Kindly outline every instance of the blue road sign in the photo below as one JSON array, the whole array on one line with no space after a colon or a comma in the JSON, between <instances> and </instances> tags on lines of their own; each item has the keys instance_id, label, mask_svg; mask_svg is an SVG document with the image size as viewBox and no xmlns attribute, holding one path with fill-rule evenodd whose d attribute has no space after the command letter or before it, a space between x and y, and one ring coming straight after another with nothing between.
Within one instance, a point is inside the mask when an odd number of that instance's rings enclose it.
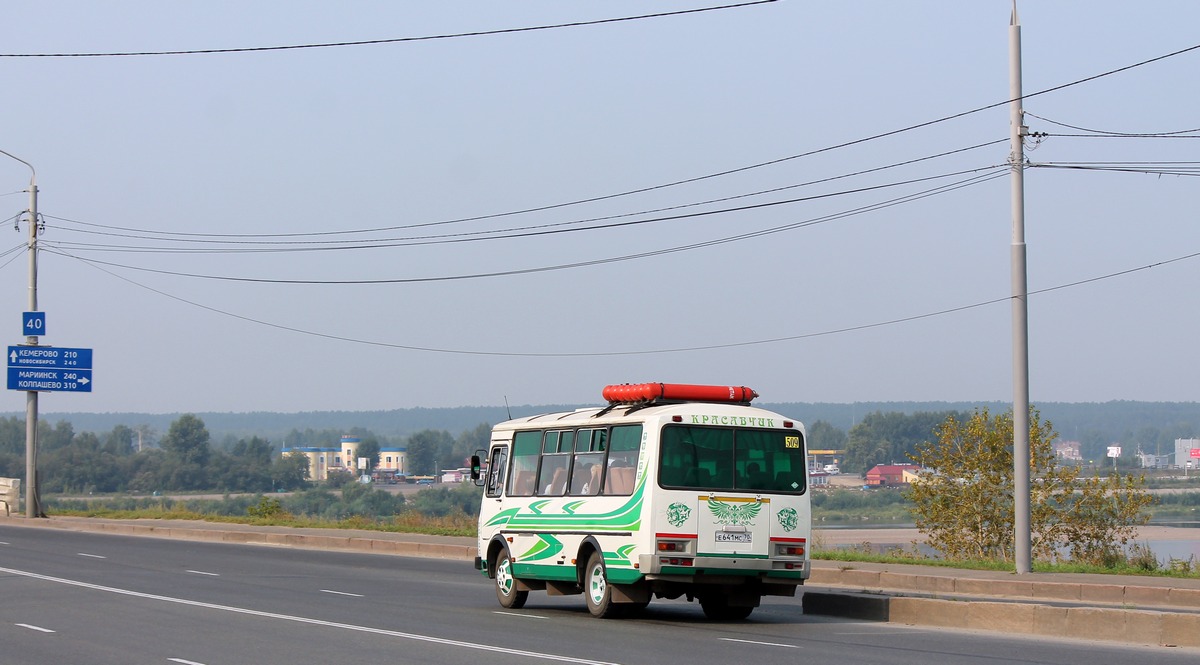
<instances>
[{"instance_id":1,"label":"blue road sign","mask_svg":"<svg viewBox=\"0 0 1200 665\"><path fill-rule=\"evenodd\" d=\"M45 312L35 311L22 313L22 334L26 336L38 336L46 334L45 328L46 320Z\"/></svg>"},{"instance_id":2,"label":"blue road sign","mask_svg":"<svg viewBox=\"0 0 1200 665\"><path fill-rule=\"evenodd\" d=\"M48 391L69 392L92 392L92 370L86 369L37 368L32 367L8 367L8 389L13 390L44 392Z\"/></svg>"},{"instance_id":3,"label":"blue road sign","mask_svg":"<svg viewBox=\"0 0 1200 665\"><path fill-rule=\"evenodd\" d=\"M42 346L8 346L8 367L35 368L92 369L93 350L89 348L73 348Z\"/></svg>"}]
</instances>

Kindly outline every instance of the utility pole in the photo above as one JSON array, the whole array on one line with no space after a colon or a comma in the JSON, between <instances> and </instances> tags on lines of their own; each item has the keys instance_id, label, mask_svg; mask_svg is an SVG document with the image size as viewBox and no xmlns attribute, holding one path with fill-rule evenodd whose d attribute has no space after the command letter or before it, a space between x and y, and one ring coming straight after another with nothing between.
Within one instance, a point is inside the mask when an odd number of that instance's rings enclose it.
<instances>
[{"instance_id":1,"label":"utility pole","mask_svg":"<svg viewBox=\"0 0 1200 665\"><path fill-rule=\"evenodd\" d=\"M26 473L25 482L26 518L44 517L38 496L36 464L38 409L38 391L27 391L26 428ZM29 284L28 311L33 312L38 309L37 292L37 243L38 221L36 171L31 164L1 149L1 153L26 165L31 170L29 215L28 264ZM38 342L38 335L28 335L26 341L27 345L36 346Z\"/></svg>"},{"instance_id":2,"label":"utility pole","mask_svg":"<svg viewBox=\"0 0 1200 665\"><path fill-rule=\"evenodd\" d=\"M1014 508L1015 565L1017 574L1031 572L1032 547L1031 518L1029 417L1027 263L1024 230L1024 167L1023 140L1028 130L1023 124L1020 26L1016 4L1014 0L1009 30L1010 82L1010 149L1012 230L1011 263L1012 304L1013 422Z\"/></svg>"}]
</instances>

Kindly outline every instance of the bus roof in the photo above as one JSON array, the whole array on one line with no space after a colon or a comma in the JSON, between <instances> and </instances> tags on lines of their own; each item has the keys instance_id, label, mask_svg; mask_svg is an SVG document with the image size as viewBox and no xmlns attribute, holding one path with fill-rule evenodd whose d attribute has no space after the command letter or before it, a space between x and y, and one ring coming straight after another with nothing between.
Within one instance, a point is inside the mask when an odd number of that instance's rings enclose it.
<instances>
[{"instance_id":1,"label":"bus roof","mask_svg":"<svg viewBox=\"0 0 1200 665\"><path fill-rule=\"evenodd\" d=\"M584 427L592 424L609 423L618 421L631 422L677 415L685 417L683 421L692 424L707 424L711 420L703 420L705 416L721 416L761 419L773 419L775 426L792 427L797 422L780 414L747 404L699 402L672 402L670 403L645 405L621 404L541 414L513 419L497 424L494 429L514 429L566 427ZM740 424L736 422L716 423L731 425Z\"/></svg>"}]
</instances>

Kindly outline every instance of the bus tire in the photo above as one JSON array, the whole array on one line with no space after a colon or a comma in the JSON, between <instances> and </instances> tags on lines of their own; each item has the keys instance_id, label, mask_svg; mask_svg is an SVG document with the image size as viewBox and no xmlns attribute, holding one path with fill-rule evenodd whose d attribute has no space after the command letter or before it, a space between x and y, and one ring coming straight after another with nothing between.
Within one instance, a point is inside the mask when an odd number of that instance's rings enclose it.
<instances>
[{"instance_id":1,"label":"bus tire","mask_svg":"<svg viewBox=\"0 0 1200 665\"><path fill-rule=\"evenodd\" d=\"M495 566L494 573L496 593L499 604L506 609L520 609L525 605L529 592L516 589L517 581L513 574L511 557L506 547L499 552Z\"/></svg>"},{"instance_id":2,"label":"bus tire","mask_svg":"<svg viewBox=\"0 0 1200 665\"><path fill-rule=\"evenodd\" d=\"M584 571L584 593L589 613L598 618L611 618L617 616L618 605L612 601L612 589L608 582L602 553L598 551L593 551L589 558Z\"/></svg>"}]
</instances>

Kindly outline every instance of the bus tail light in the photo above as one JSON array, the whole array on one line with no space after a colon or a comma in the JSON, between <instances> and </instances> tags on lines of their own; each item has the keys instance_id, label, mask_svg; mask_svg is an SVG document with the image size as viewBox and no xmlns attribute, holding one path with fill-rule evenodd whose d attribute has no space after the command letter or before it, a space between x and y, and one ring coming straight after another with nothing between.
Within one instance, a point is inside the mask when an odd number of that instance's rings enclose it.
<instances>
[{"instance_id":1,"label":"bus tail light","mask_svg":"<svg viewBox=\"0 0 1200 665\"><path fill-rule=\"evenodd\" d=\"M674 553L689 554L694 553L695 537L688 535L662 534L657 535L655 548L660 554L667 553Z\"/></svg>"},{"instance_id":2,"label":"bus tail light","mask_svg":"<svg viewBox=\"0 0 1200 665\"><path fill-rule=\"evenodd\" d=\"M791 542L774 542L774 548L775 556L784 557L804 557L806 554L806 540L796 540Z\"/></svg>"}]
</instances>

